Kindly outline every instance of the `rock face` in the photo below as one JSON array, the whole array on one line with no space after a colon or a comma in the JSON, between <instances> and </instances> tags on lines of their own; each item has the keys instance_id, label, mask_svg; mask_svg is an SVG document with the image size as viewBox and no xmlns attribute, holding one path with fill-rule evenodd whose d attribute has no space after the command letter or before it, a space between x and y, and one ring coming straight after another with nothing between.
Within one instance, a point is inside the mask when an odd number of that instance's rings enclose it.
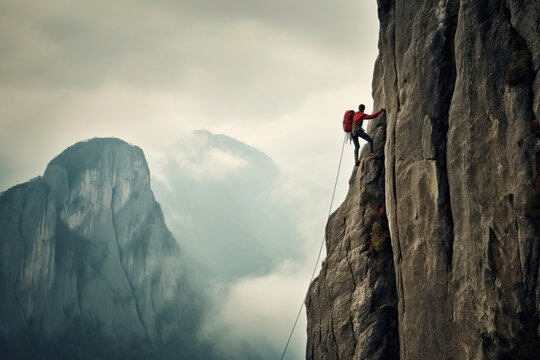
<instances>
[{"instance_id":1,"label":"rock face","mask_svg":"<svg viewBox=\"0 0 540 360\"><path fill-rule=\"evenodd\" d=\"M379 0L380 38L373 85L375 104L387 108L384 177L384 191L393 255L398 304L397 314L400 359L466 359L537 358L539 351L540 281L539 277L540 229L539 221L540 157L539 123L540 99L540 36L539 25L540 3L536 1L425 1L401 2ZM363 301L352 301L340 307L346 297L358 298L354 286L347 292L338 286L353 276L368 282L369 275L364 268L355 273L359 263L351 263L352 275L339 270L339 262L331 262L338 257L359 258L352 246L346 255L335 254L342 246L333 244L332 234L348 234L348 223L335 224L336 217L343 217L344 210L356 205L356 211L346 216L359 218L356 231L366 232L366 207L358 204L363 188L355 184L359 174L354 174L350 192L343 206L329 220L328 259L308 298L308 358L337 358L340 349L359 347L358 338L364 339L363 332L383 320L359 316ZM352 329L349 336L334 336L335 347L323 345L332 338L313 329L346 329L335 320L351 317ZM321 279L330 271L337 273L336 279L323 287ZM382 344L367 356L354 358L376 358L387 344ZM330 307L315 307L317 294L324 294L318 301L330 301ZM373 169L366 168L364 177L377 176ZM344 291L338 298L326 295L336 291ZM376 285L364 292L376 294Z\"/></svg>"},{"instance_id":2,"label":"rock face","mask_svg":"<svg viewBox=\"0 0 540 360\"><path fill-rule=\"evenodd\" d=\"M24 330L42 339L51 339L78 323L93 324L115 341L127 341L135 339L148 344L159 344L184 325L184 314L192 298L184 277L179 248L164 222L162 212L151 191L149 172L142 150L117 139L93 139L70 147L50 162L43 176L9 189L0 195L0 333L6 341L17 339Z\"/></svg>"},{"instance_id":3,"label":"rock face","mask_svg":"<svg viewBox=\"0 0 540 360\"><path fill-rule=\"evenodd\" d=\"M397 329L397 298L392 255L387 218L385 213L384 168L385 119L383 114L375 122L370 134L373 135L376 153L375 158L365 157L366 151L361 154L362 160L360 166L355 167L350 182L350 189L344 202L330 217L326 231L326 242L327 258L323 263L319 277L311 284L306 301L308 321L308 330L307 359L393 359L399 356Z\"/></svg>"}]
</instances>

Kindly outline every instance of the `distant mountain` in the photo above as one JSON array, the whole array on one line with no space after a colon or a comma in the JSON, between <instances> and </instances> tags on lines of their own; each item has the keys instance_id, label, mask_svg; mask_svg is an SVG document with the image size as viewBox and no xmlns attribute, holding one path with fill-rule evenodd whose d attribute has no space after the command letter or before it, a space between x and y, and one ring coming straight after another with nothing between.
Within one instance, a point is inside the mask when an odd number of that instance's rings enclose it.
<instances>
[{"instance_id":1,"label":"distant mountain","mask_svg":"<svg viewBox=\"0 0 540 360\"><path fill-rule=\"evenodd\" d=\"M172 151L157 165L152 167L158 169L159 176L153 177L153 188L163 207L168 224L186 252L208 271L209 276L220 281L229 281L252 274L263 274L284 259L297 257L299 253L299 238L289 215L278 205L279 201L275 193L278 169L270 158L258 150L226 135L217 135L205 130L199 130L180 140Z\"/></svg>"},{"instance_id":2,"label":"distant mountain","mask_svg":"<svg viewBox=\"0 0 540 360\"><path fill-rule=\"evenodd\" d=\"M60 358L64 359L153 358L182 355L186 358L211 358L208 351L197 349L196 332L203 299L191 286L180 248L165 224L162 211L150 188L150 173L142 150L117 139L101 138L77 143L67 149L50 162L43 176L9 189L0 195L0 352L10 358Z\"/></svg>"}]
</instances>

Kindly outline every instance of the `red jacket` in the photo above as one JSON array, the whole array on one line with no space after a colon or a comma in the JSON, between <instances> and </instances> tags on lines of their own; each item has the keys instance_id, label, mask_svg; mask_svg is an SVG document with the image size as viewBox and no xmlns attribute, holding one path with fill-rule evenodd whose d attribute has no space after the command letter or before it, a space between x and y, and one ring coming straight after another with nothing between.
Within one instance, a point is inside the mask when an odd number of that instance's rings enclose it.
<instances>
[{"instance_id":1,"label":"red jacket","mask_svg":"<svg viewBox=\"0 0 540 360\"><path fill-rule=\"evenodd\" d=\"M371 119L376 117L382 113L382 110L379 111L373 114L369 115L359 111L354 114L353 118L353 122L359 126L361 127L364 119Z\"/></svg>"}]
</instances>

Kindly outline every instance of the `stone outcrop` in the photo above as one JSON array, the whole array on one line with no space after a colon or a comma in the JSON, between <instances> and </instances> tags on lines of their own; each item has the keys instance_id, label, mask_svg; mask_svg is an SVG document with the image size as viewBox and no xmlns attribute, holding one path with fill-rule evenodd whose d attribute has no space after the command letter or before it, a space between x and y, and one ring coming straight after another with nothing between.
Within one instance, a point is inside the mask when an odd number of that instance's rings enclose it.
<instances>
[{"instance_id":1,"label":"stone outcrop","mask_svg":"<svg viewBox=\"0 0 540 360\"><path fill-rule=\"evenodd\" d=\"M539 24L540 4L536 1L489 0L483 1L457 0L398 2L391 0L378 0L378 10L381 27L379 41L380 53L375 66L373 87L375 104L387 108L384 174L365 167L365 177L385 176L383 190L391 240L398 302L397 311L399 359L467 359L534 358L539 354L540 281L539 277L540 227L538 218L540 203L540 134L538 121L540 108L540 37ZM352 270L365 260L350 261L359 257L345 239L336 240L332 234L348 234L350 223L335 224L335 219L353 204L357 209L346 216L365 220L356 224L358 232L368 232L365 222L367 207L353 201L365 190L355 183L355 173L346 202L329 220L328 258L309 295L324 294L319 300L308 297L308 358L372 358L340 354L339 349L359 348L358 339L364 339L363 330L382 320L358 316L363 303L351 301L352 305L340 306L347 297L356 298L354 285L337 297L327 296L351 277L358 283L367 282L370 274L363 268L351 275L339 270L338 257L348 257ZM337 319L352 318L350 336L333 336L335 345L325 345L332 337L313 329L340 328ZM322 287L322 279L330 271L339 275ZM343 242L349 253L338 255L341 244L330 245L335 241ZM375 359L382 348L373 348L370 352ZM317 308L317 301L331 305ZM364 292L376 292L374 287Z\"/></svg>"},{"instance_id":2,"label":"stone outcrop","mask_svg":"<svg viewBox=\"0 0 540 360\"><path fill-rule=\"evenodd\" d=\"M375 120L371 120L375 125L371 127L376 153L375 157L365 157L366 151L361 152L361 165L355 168L349 182L350 188L344 203L330 216L326 230L326 243L327 257L322 266L321 272L311 285L306 300L308 327L307 359L391 359L399 356L397 329L397 298L389 230L385 209L384 172L384 150L386 122L383 114ZM351 161L345 163L352 164L352 152L349 156Z\"/></svg>"},{"instance_id":3,"label":"stone outcrop","mask_svg":"<svg viewBox=\"0 0 540 360\"><path fill-rule=\"evenodd\" d=\"M151 191L149 170L141 149L117 139L93 139L73 145L50 162L43 176L9 189L0 195L0 334L3 340L16 341L22 332L30 332L42 342L51 339L81 323L98 326L101 332L117 342L134 340L151 345L162 343L180 328L191 331L184 320L193 300L182 264L179 247L164 223L162 212Z\"/></svg>"}]
</instances>

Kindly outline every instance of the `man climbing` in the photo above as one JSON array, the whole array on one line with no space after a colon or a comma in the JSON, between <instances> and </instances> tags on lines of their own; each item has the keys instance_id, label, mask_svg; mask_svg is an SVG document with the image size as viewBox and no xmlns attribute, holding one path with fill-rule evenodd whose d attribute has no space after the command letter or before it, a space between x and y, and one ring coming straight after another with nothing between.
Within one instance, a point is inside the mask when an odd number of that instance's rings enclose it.
<instances>
[{"instance_id":1,"label":"man climbing","mask_svg":"<svg viewBox=\"0 0 540 360\"><path fill-rule=\"evenodd\" d=\"M359 106L359 111L354 114L353 119L353 128L351 134L352 139L355 146L354 153L355 162L355 166L358 166L360 162L358 156L360 146L358 137L360 137L368 142L370 149L369 156L374 156L373 143L373 139L363 130L362 125L364 119L370 119L375 118L386 110L383 108L375 113L370 115L364 113L365 105L361 104Z\"/></svg>"}]
</instances>

